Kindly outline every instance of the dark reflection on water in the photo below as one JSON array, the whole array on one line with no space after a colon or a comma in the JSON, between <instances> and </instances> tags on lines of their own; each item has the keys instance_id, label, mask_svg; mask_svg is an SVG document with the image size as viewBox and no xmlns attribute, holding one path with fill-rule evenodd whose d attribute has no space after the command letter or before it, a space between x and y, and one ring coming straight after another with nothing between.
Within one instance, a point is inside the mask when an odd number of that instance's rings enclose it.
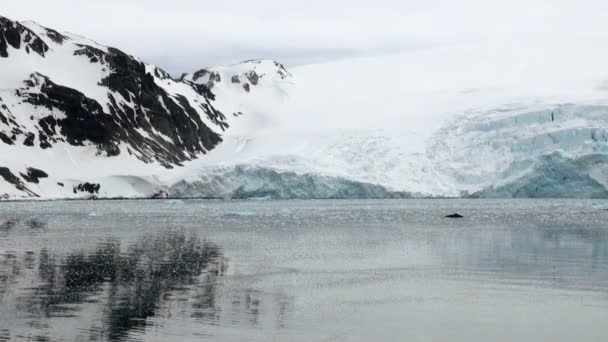
<instances>
[{"instance_id":1,"label":"dark reflection on water","mask_svg":"<svg viewBox=\"0 0 608 342\"><path fill-rule=\"evenodd\" d=\"M6 237L15 229L21 226L25 227L28 231L33 232L37 232L45 230L47 226L47 222L38 218L33 218L31 219L23 220L15 219L11 219L0 221L0 237Z\"/></svg>"},{"instance_id":2,"label":"dark reflection on water","mask_svg":"<svg viewBox=\"0 0 608 342\"><path fill-rule=\"evenodd\" d=\"M120 241L112 239L99 242L94 250L74 252L63 255L50 252L47 248L40 249L37 259L34 252L29 251L19 256L13 253L5 253L0 264L0 291L5 291L15 284L17 277L26 269L34 269L37 261L37 273L31 281L35 285L20 293L16 301L18 311L24 313L29 325L35 329L49 328L44 319L53 318L76 318L91 305L93 310L103 312L103 318L98 327L91 327L88 339L120 340L125 338L131 330L145 328L163 302L171 299L172 293L186 287L203 284L204 291L199 292L193 306L203 313L206 308L213 315L215 291L218 277L222 277L227 268L220 248L212 243L180 233L171 232L143 238L122 250ZM31 221L28 226L38 228L45 225L38 221ZM5 330L0 337L10 335L10 331ZM33 340L44 340L43 336L35 336Z\"/></svg>"},{"instance_id":3,"label":"dark reflection on water","mask_svg":"<svg viewBox=\"0 0 608 342\"><path fill-rule=\"evenodd\" d=\"M7 220L0 224L0 232L9 232L17 225L18 221L16 220Z\"/></svg>"}]
</instances>

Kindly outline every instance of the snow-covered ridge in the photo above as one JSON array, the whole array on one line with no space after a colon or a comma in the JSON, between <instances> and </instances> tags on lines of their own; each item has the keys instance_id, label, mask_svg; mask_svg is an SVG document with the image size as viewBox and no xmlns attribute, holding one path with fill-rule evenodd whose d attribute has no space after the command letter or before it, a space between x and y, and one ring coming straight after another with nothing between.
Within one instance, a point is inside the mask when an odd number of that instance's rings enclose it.
<instances>
[{"instance_id":1,"label":"snow-covered ridge","mask_svg":"<svg viewBox=\"0 0 608 342\"><path fill-rule=\"evenodd\" d=\"M199 70L192 74L185 74L181 78L198 84L205 84L209 89L213 89L215 85L223 82L226 83L236 84L243 88L244 91L251 92L253 88L259 84L262 78L278 79L283 80L293 77L282 64L271 60L249 60L236 65L217 67Z\"/></svg>"}]
</instances>

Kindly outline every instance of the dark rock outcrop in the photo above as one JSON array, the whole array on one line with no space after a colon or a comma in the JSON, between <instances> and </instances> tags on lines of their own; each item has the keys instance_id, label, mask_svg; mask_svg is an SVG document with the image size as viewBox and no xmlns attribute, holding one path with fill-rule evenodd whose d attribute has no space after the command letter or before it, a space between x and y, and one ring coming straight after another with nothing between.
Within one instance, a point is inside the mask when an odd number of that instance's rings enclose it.
<instances>
[{"instance_id":1,"label":"dark rock outcrop","mask_svg":"<svg viewBox=\"0 0 608 342\"><path fill-rule=\"evenodd\" d=\"M23 182L22 183L21 179L11 172L9 168L5 167L0 167L0 177L1 177L7 182L14 185L16 189L21 191L24 192L30 196L35 197L39 197L37 194L27 188Z\"/></svg>"},{"instance_id":2,"label":"dark rock outcrop","mask_svg":"<svg viewBox=\"0 0 608 342\"><path fill-rule=\"evenodd\" d=\"M2 132L0 132L0 140L6 144L11 145L15 144L14 143L12 139L4 133Z\"/></svg>"},{"instance_id":3,"label":"dark rock outcrop","mask_svg":"<svg viewBox=\"0 0 608 342\"><path fill-rule=\"evenodd\" d=\"M0 16L0 58L9 58L8 47L10 46L15 49L19 49L23 48L27 53L34 52L43 57L49 49L49 46L33 32L29 29L17 22L14 22L4 17Z\"/></svg>"},{"instance_id":4,"label":"dark rock outcrop","mask_svg":"<svg viewBox=\"0 0 608 342\"><path fill-rule=\"evenodd\" d=\"M26 174L20 173L21 177L25 180L30 183L38 184L39 183L39 179L44 178L48 178L48 174L45 172L41 170L34 168L29 168L28 167L27 172Z\"/></svg>"},{"instance_id":5,"label":"dark rock outcrop","mask_svg":"<svg viewBox=\"0 0 608 342\"><path fill-rule=\"evenodd\" d=\"M149 198L153 199L168 199L169 197L169 193L163 190L160 190L160 191L154 194Z\"/></svg>"},{"instance_id":6,"label":"dark rock outcrop","mask_svg":"<svg viewBox=\"0 0 608 342\"><path fill-rule=\"evenodd\" d=\"M101 187L101 186L102 185L93 183L86 182L84 183L78 184L77 186L73 187L73 191L75 194L79 192L86 192L92 194L98 194Z\"/></svg>"},{"instance_id":7,"label":"dark rock outcrop","mask_svg":"<svg viewBox=\"0 0 608 342\"><path fill-rule=\"evenodd\" d=\"M39 126L44 130L38 134L41 138L41 145L50 138L54 142L64 139L72 145L84 145L84 142L89 141L95 144L109 156L119 155L118 145L121 139L116 136L120 131L111 115L104 113L100 104L76 90L55 84L48 78L40 74L33 74L28 85L24 90L25 101L37 106L42 106L49 110L58 109L66 114L66 118L57 120L51 116L47 116L39 121ZM27 92L32 89L39 89L39 91Z\"/></svg>"},{"instance_id":8,"label":"dark rock outcrop","mask_svg":"<svg viewBox=\"0 0 608 342\"><path fill-rule=\"evenodd\" d=\"M252 85L255 86L258 84L260 76L254 71L251 71L246 74L247 78Z\"/></svg>"}]
</instances>

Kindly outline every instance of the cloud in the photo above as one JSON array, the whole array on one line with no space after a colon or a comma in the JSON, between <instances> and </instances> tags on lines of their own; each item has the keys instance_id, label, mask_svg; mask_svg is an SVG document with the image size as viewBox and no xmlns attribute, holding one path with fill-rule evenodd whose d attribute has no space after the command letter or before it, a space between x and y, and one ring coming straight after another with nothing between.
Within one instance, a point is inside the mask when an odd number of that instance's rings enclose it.
<instances>
[{"instance_id":1,"label":"cloud","mask_svg":"<svg viewBox=\"0 0 608 342\"><path fill-rule=\"evenodd\" d=\"M256 0L225 0L221 1L199 0L103 0L93 1L71 0L25 0L3 2L2 14L17 20L34 20L46 26L83 35L105 44L115 46L163 66L176 73L210 65L234 63L246 59L262 57L278 59L289 65L310 63L330 59L381 53L403 49L411 49L440 44L452 44L472 40L535 36L541 39L572 35L604 37L608 34L608 2L592 0L512 0L508 1L474 0L376 0L372 1L348 0Z\"/></svg>"}]
</instances>

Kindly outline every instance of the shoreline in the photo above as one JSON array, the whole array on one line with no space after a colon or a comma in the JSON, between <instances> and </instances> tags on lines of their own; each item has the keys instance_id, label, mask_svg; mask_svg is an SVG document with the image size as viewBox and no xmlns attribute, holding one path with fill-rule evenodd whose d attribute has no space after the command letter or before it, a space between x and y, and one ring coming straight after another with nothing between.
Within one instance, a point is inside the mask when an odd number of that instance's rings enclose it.
<instances>
[{"instance_id":1,"label":"shoreline","mask_svg":"<svg viewBox=\"0 0 608 342\"><path fill-rule=\"evenodd\" d=\"M46 198L34 199L30 198L26 199L0 199L0 205L3 203L25 203L48 202L66 202L105 201L164 201L187 200L218 201L216 202L241 202L245 201L249 202L292 201L382 201L390 200L399 201L424 200L477 200L481 201L492 200L604 200L608 201L608 198L595 198L589 197L585 198L575 197L540 197L510 198L506 197L500 198L464 197L421 197L399 198L283 198L279 199L239 198L219 198L197 197L169 198L121 197L102 197L98 198Z\"/></svg>"}]
</instances>

